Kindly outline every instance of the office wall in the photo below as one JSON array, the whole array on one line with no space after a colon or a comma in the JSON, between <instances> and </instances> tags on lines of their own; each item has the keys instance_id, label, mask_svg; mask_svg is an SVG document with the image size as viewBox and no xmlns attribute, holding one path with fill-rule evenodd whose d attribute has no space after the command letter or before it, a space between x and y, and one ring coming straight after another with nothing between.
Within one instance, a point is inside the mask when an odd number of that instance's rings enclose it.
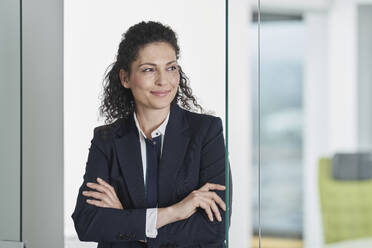
<instances>
[{"instance_id":1,"label":"office wall","mask_svg":"<svg viewBox=\"0 0 372 248\"><path fill-rule=\"evenodd\" d=\"M28 248L63 248L63 238L63 0L22 0L22 7L22 53L23 61L22 66L23 70L22 105L23 112L22 117L22 161L23 165L22 186L22 238Z\"/></svg>"},{"instance_id":2,"label":"office wall","mask_svg":"<svg viewBox=\"0 0 372 248\"><path fill-rule=\"evenodd\" d=\"M20 128L21 110L20 106L21 100L21 96L20 92L21 86L20 75L21 71L20 42L20 1L8 0L0 1L0 111L1 115L0 122L0 193L1 200L0 209L0 247L6 246L1 240L20 241L21 211L20 213L21 195L21 180L20 176L21 170L20 150L21 146L21 132Z\"/></svg>"}]
</instances>

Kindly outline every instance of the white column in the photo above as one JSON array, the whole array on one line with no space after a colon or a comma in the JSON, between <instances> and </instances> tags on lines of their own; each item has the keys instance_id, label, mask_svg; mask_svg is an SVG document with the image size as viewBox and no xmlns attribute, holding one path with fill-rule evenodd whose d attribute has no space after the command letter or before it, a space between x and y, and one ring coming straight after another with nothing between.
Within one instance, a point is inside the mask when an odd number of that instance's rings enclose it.
<instances>
[{"instance_id":1,"label":"white column","mask_svg":"<svg viewBox=\"0 0 372 248\"><path fill-rule=\"evenodd\" d=\"M304 126L303 130L304 144L304 215L304 248L317 248L322 247L323 241L323 235L321 221L319 202L317 178L318 160L327 151L328 143L328 114L327 107L328 103L327 78L327 18L326 12L307 12L304 17L306 30L305 47L304 80L304 106Z\"/></svg>"},{"instance_id":2,"label":"white column","mask_svg":"<svg viewBox=\"0 0 372 248\"><path fill-rule=\"evenodd\" d=\"M328 47L328 63L329 73L328 94L329 102L328 106L329 110L329 120L328 124L329 134L329 148L331 152L348 151L352 151L356 149L358 140L357 127L357 79L356 71L357 59L357 32L356 5L354 1L346 0L335 0L332 5L329 12L329 17L328 28L329 32Z\"/></svg>"},{"instance_id":3,"label":"white column","mask_svg":"<svg viewBox=\"0 0 372 248\"><path fill-rule=\"evenodd\" d=\"M251 12L249 1L240 0L238 1L229 1L229 59L229 142L229 156L233 179L233 202L230 234L229 237L229 247L251 247L252 225L252 218L251 193L250 189L251 181L251 155L252 151L251 142L252 138L251 131L252 122L251 117L251 83L249 73L250 66L249 61L249 47L256 43L252 41L257 39L257 34L249 33Z\"/></svg>"}]
</instances>

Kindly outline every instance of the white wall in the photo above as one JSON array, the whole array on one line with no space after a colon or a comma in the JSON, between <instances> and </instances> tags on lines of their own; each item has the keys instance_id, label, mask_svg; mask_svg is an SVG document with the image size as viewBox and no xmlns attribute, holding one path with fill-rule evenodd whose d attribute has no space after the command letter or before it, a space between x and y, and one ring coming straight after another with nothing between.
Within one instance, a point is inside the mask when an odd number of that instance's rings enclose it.
<instances>
[{"instance_id":1,"label":"white wall","mask_svg":"<svg viewBox=\"0 0 372 248\"><path fill-rule=\"evenodd\" d=\"M344 0L338 0L333 2L329 10L328 17L329 38L328 39L328 64L329 76L328 80L329 116L329 122L328 126L329 136L329 148L330 152L341 151L354 151L357 147L357 78L356 74L357 56L357 22L356 13L357 15L356 1Z\"/></svg>"},{"instance_id":2,"label":"white wall","mask_svg":"<svg viewBox=\"0 0 372 248\"><path fill-rule=\"evenodd\" d=\"M329 94L327 84L328 73L327 52L328 22L326 12L307 12L304 17L306 30L305 34L306 36L304 70L304 93L303 106L304 120L303 135L304 147L303 151L304 171L303 170L304 178L304 223L303 227L304 243L304 248L318 248L322 246L323 242L318 190L317 189L318 161L321 156L325 156L324 152L328 150L328 128L328 107L328 96Z\"/></svg>"},{"instance_id":3,"label":"white wall","mask_svg":"<svg viewBox=\"0 0 372 248\"><path fill-rule=\"evenodd\" d=\"M250 187L252 175L251 171L252 163L252 136L251 132L252 128L251 110L251 94L252 84L250 75L257 72L250 71L250 52L252 47L257 39L257 32L252 32L251 23L251 1L239 0L229 1L229 35L228 33L229 50L228 66L229 84L229 157L231 165L233 180L233 205L231 225L229 243L229 247L250 247L251 243L252 229L252 211L251 196L252 192Z\"/></svg>"},{"instance_id":4,"label":"white wall","mask_svg":"<svg viewBox=\"0 0 372 248\"><path fill-rule=\"evenodd\" d=\"M94 127L102 124L104 119L98 120L99 95L104 72L106 68L114 59L122 33L132 25L143 20L156 20L170 25L178 34L181 51L180 63L190 79L190 83L194 93L198 98L203 107L209 110L214 110L224 121L225 117L225 1L206 0L202 1L173 1L169 0L153 1L138 0L129 2L116 0L104 1L80 1L64 0L64 89L65 181L65 237L76 237L71 216L75 205L78 189L81 184ZM247 51L246 44L239 42L240 36L248 31L248 18L249 12L247 1L237 1L231 4L231 21L238 23L231 31L237 41L230 43L232 60L237 59L236 67L232 66L230 61L230 92L232 101L230 109L236 109L240 112L230 111L231 135L229 145L234 188L232 227L230 231L230 242L249 242L250 209L248 203L248 170L250 154L248 141L250 140L249 131L249 97L248 75L245 70L248 66L248 58L240 61L242 51ZM244 110L244 120L239 123L238 118ZM241 222L242 216L247 221ZM245 134L244 139L239 135ZM236 197L243 197L242 201Z\"/></svg>"}]
</instances>

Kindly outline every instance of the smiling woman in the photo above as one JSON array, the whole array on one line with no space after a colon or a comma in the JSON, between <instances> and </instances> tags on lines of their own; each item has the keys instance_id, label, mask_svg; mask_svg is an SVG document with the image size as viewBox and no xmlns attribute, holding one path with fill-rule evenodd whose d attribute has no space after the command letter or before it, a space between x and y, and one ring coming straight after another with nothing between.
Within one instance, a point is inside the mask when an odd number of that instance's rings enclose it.
<instances>
[{"instance_id":1,"label":"smiling woman","mask_svg":"<svg viewBox=\"0 0 372 248\"><path fill-rule=\"evenodd\" d=\"M188 79L181 67L177 62L180 50L178 44L176 34L172 29L157 22L141 22L129 28L124 35L119 47L116 60L112 65L107 75L106 73L103 100L100 109L102 115L106 117L105 123L109 123L118 118L126 118L134 111L136 104L146 104L143 102L144 93L150 94L154 91L172 90L167 99L173 99L173 103L181 102L183 108L190 110L196 110L195 106L203 113L204 109L198 104L188 84ZM135 102L136 96L141 101ZM168 85L163 82L168 81Z\"/></svg>"},{"instance_id":2,"label":"smiling woman","mask_svg":"<svg viewBox=\"0 0 372 248\"><path fill-rule=\"evenodd\" d=\"M132 64L130 70L126 71L123 69L120 70L120 80L124 88L130 89L135 101L137 118L139 118L141 127L144 131L147 137L151 138L149 131L153 128L151 124L159 123L166 118L165 117L169 111L170 103L176 96L180 78L179 69L177 64L175 51L169 43L163 41L161 42L154 42L146 45L138 51L137 59ZM149 109L153 109L150 111L146 111Z\"/></svg>"},{"instance_id":3,"label":"smiling woman","mask_svg":"<svg viewBox=\"0 0 372 248\"><path fill-rule=\"evenodd\" d=\"M215 247L225 247L225 213L226 209L225 196L225 145L221 118L204 113L203 108L197 103L187 82L187 78L178 64L179 52L176 35L169 27L157 22L140 22L128 29L120 43L117 58L105 78L103 101L100 110L106 118L106 124L95 128L86 166L84 181L79 190L75 209L72 215L76 231L80 240L98 242L98 247ZM203 113L191 112L192 107L198 107ZM232 178L229 182L229 192L232 196ZM231 196L229 203L231 216Z\"/></svg>"}]
</instances>

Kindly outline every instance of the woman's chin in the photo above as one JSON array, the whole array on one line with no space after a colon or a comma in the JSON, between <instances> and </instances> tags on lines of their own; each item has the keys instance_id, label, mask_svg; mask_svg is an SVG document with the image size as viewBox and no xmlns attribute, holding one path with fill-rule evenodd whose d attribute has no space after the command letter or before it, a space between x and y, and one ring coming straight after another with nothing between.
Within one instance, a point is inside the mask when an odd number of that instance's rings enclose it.
<instances>
[{"instance_id":1,"label":"woman's chin","mask_svg":"<svg viewBox=\"0 0 372 248\"><path fill-rule=\"evenodd\" d=\"M166 100L161 101L157 100L152 101L150 102L150 106L155 109L161 109L168 108L170 106L171 102L170 100L164 101Z\"/></svg>"}]
</instances>

